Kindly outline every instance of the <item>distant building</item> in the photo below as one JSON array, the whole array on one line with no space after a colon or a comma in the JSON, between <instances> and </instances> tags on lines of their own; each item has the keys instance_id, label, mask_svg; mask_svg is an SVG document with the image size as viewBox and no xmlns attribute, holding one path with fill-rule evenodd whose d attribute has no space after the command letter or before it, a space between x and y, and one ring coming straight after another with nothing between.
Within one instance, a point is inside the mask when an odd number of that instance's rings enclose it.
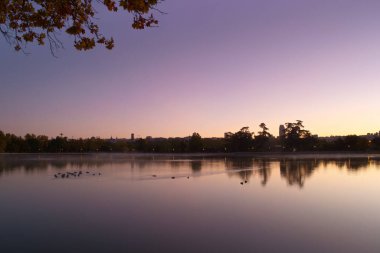
<instances>
[{"instance_id":1,"label":"distant building","mask_svg":"<svg viewBox=\"0 0 380 253\"><path fill-rule=\"evenodd\" d=\"M134 140L135 138L134 133L132 133L131 136L131 140Z\"/></svg>"},{"instance_id":2,"label":"distant building","mask_svg":"<svg viewBox=\"0 0 380 253\"><path fill-rule=\"evenodd\" d=\"M118 142L117 141L117 137L116 139L111 136L109 140L109 142L114 143Z\"/></svg>"},{"instance_id":3,"label":"distant building","mask_svg":"<svg viewBox=\"0 0 380 253\"><path fill-rule=\"evenodd\" d=\"M285 126L284 125L280 125L279 128L279 137L285 136Z\"/></svg>"}]
</instances>

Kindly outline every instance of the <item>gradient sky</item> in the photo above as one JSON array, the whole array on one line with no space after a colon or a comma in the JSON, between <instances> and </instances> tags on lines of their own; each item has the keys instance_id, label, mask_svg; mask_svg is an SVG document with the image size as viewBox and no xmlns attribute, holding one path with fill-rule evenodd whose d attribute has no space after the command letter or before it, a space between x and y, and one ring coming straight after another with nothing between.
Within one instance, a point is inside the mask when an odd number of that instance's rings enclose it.
<instances>
[{"instance_id":1,"label":"gradient sky","mask_svg":"<svg viewBox=\"0 0 380 253\"><path fill-rule=\"evenodd\" d=\"M80 137L98 136L103 137L128 137L133 132L137 136L186 136L197 130L202 136L222 136L225 131L236 131L246 125L256 132L261 121L267 123L272 133L278 135L278 124L303 119L306 128L321 136L348 134L363 134L380 131L380 0L238 0L234 1L212 0L166 0L160 7L167 15L157 14L161 27L139 31L130 29L131 17L123 13L113 15L100 11L100 23L105 34L115 37L116 46L111 52L100 47L87 53L75 51L69 38L62 34L65 49L58 52L58 59L51 56L47 47L28 46L29 55L14 52L0 37L0 130L21 135L31 133L55 136L62 132L67 136Z\"/></svg>"}]
</instances>

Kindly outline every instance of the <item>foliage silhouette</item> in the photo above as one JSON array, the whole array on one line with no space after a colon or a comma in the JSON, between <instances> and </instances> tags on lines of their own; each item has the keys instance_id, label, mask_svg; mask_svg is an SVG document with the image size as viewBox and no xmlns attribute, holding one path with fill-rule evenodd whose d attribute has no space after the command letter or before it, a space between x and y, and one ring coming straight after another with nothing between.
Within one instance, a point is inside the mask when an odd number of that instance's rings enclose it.
<instances>
[{"instance_id":1,"label":"foliage silhouette","mask_svg":"<svg viewBox=\"0 0 380 253\"><path fill-rule=\"evenodd\" d=\"M193 134L190 139L189 144L189 151L192 152L201 152L203 149L202 138L199 133L193 133Z\"/></svg>"},{"instance_id":2,"label":"foliage silhouette","mask_svg":"<svg viewBox=\"0 0 380 253\"><path fill-rule=\"evenodd\" d=\"M269 130L265 123L261 123L259 126L262 130L257 133L259 134L255 136L254 143L254 147L256 151L270 151L271 149L271 139L273 139L273 136L267 131Z\"/></svg>"},{"instance_id":3,"label":"foliage silhouette","mask_svg":"<svg viewBox=\"0 0 380 253\"><path fill-rule=\"evenodd\" d=\"M300 120L298 120L294 123L285 123L285 135L281 137L282 139L283 146L286 151L293 151L312 150L316 148L317 148L317 142L316 138L311 135L310 131L304 129L303 122Z\"/></svg>"},{"instance_id":4,"label":"foliage silhouette","mask_svg":"<svg viewBox=\"0 0 380 253\"><path fill-rule=\"evenodd\" d=\"M64 31L70 36L74 37L74 47L78 50L87 50L92 49L98 44L105 46L105 48L110 49L114 48L114 41L112 37L108 38L102 34L96 19L96 7L104 8L111 12L115 12L122 10L129 13L133 16L132 29L143 29L147 27L157 26L158 21L152 14L152 10L157 10L156 7L162 0L54 0L2 0L0 3L0 31L8 43L12 45L17 52L23 49L27 43L34 43L38 45L44 45L47 40L50 49L53 54L55 50L63 46L61 42L56 35L58 31Z\"/></svg>"},{"instance_id":5,"label":"foliage silhouette","mask_svg":"<svg viewBox=\"0 0 380 253\"><path fill-rule=\"evenodd\" d=\"M94 152L136 152L159 153L171 153L200 152L204 153L253 152L280 152L284 151L288 152L303 151L332 151L357 152L380 151L380 139L379 135L374 135L370 138L361 136L351 135L338 138L328 141L326 139L313 136L309 131L304 129L302 121L298 121L294 123L286 123L285 135L274 138L268 130L264 122L260 124L261 131L256 135L250 131L248 127L244 127L235 133L227 132L224 138L203 138L196 132L190 136L182 138L156 138L148 137L144 139L138 138L133 140L123 139L103 139L94 137L83 139L71 139L61 134L59 136L52 138L42 135L27 134L23 137L17 136L13 134L0 132L0 152L13 153L54 153L71 152L75 153Z\"/></svg>"},{"instance_id":6,"label":"foliage silhouette","mask_svg":"<svg viewBox=\"0 0 380 253\"><path fill-rule=\"evenodd\" d=\"M5 152L6 143L6 139L4 134L1 130L0 133L0 153Z\"/></svg>"},{"instance_id":7,"label":"foliage silhouette","mask_svg":"<svg viewBox=\"0 0 380 253\"><path fill-rule=\"evenodd\" d=\"M249 131L249 127L242 127L238 132L234 133L228 132L225 137L228 147L228 150L236 152L243 152L252 151L253 145L253 139L252 137L254 133Z\"/></svg>"}]
</instances>

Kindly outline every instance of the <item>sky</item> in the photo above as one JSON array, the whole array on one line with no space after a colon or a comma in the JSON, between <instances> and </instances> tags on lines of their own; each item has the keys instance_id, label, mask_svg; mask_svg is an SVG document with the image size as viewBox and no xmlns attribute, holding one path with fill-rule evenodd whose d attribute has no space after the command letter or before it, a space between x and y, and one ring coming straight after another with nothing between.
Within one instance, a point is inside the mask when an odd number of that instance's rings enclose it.
<instances>
[{"instance_id":1,"label":"sky","mask_svg":"<svg viewBox=\"0 0 380 253\"><path fill-rule=\"evenodd\" d=\"M99 9L99 23L104 34L115 38L115 48L110 51L101 47L85 52L76 51L72 46L72 39L63 33L59 37L66 48L57 52L57 58L52 57L48 48L29 45L26 50L29 54L14 52L4 39L0 37L0 130L22 136L28 133L43 134L52 137L61 134L71 137L129 137L132 132L138 137L151 136L155 137L184 136L197 132L204 137L221 137L227 131L237 132L241 127L249 126L252 131L257 132L259 123L265 122L274 135L278 135L279 124L303 120L306 129L320 136L373 133L380 131L380 0L238 0L234 1L212 0L166 0L158 7L167 14L156 13L160 27L137 31L130 28L131 16L126 13L111 14Z\"/></svg>"}]
</instances>

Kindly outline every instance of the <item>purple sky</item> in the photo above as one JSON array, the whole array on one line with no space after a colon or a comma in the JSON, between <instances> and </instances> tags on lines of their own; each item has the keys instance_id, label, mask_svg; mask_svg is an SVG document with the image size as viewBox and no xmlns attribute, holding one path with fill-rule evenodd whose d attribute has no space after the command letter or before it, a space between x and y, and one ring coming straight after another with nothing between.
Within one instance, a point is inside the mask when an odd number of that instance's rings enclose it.
<instances>
[{"instance_id":1,"label":"purple sky","mask_svg":"<svg viewBox=\"0 0 380 253\"><path fill-rule=\"evenodd\" d=\"M99 136L127 137L133 132L137 136L186 136L195 131L204 136L222 136L225 131L236 131L246 125L256 132L261 121L267 123L272 133L277 135L279 124L301 119L312 133L320 135L361 134L380 131L380 0L285 0L238 0L234 1L212 0L166 0L160 7L167 15L157 15L160 21L160 27L141 31L130 30L130 16L120 13L116 15L100 12L100 20L104 33L115 37L116 47L111 51L101 48L85 53L75 51L72 47L72 41L62 34L61 38L66 49L58 52L58 59L52 57L47 47L28 47L29 55L13 52L1 37L0 44L0 130L22 135L28 132L55 136L62 132L68 136L80 137Z\"/></svg>"}]
</instances>

